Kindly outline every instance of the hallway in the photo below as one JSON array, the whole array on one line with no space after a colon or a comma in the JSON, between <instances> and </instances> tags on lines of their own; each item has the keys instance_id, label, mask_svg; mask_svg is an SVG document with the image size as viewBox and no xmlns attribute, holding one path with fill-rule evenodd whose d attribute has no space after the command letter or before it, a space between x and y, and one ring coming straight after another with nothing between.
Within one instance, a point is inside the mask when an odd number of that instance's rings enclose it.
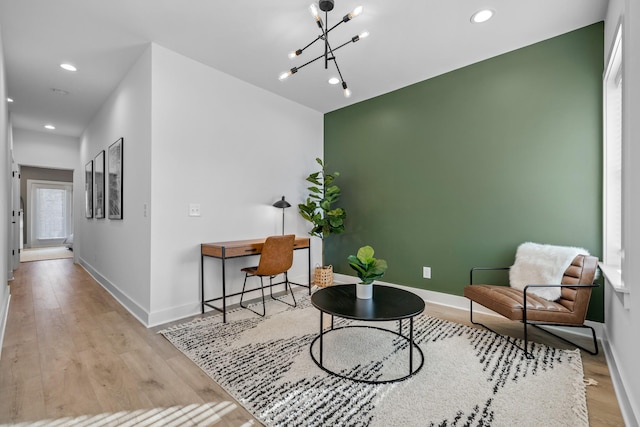
<instances>
[{"instance_id":1,"label":"hallway","mask_svg":"<svg viewBox=\"0 0 640 427\"><path fill-rule=\"evenodd\" d=\"M0 424L115 412L127 410L156 408L207 402L228 403L227 414L215 425L236 426L253 419L240 405L229 411L235 403L222 389L154 330L146 328L134 318L82 268L69 259L22 263L15 273L15 280L10 283L12 299L0 363Z\"/></svg>"}]
</instances>

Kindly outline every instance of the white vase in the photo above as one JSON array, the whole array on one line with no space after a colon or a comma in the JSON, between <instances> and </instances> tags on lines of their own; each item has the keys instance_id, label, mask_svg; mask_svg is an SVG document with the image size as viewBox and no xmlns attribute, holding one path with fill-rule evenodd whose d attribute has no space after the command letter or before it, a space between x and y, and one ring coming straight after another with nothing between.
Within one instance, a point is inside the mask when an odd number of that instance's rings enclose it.
<instances>
[{"instance_id":1,"label":"white vase","mask_svg":"<svg viewBox=\"0 0 640 427\"><path fill-rule=\"evenodd\" d=\"M371 299L373 295L373 284L367 284L357 283L356 286L356 294L357 298L362 299Z\"/></svg>"}]
</instances>

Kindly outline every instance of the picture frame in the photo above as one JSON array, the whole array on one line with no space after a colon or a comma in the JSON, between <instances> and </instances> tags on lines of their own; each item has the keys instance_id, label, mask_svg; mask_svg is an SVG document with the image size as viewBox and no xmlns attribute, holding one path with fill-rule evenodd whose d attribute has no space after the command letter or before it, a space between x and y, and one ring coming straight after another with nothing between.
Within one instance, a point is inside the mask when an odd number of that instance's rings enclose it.
<instances>
[{"instance_id":1,"label":"picture frame","mask_svg":"<svg viewBox=\"0 0 640 427\"><path fill-rule=\"evenodd\" d=\"M85 218L93 218L93 159L85 165Z\"/></svg>"},{"instance_id":2,"label":"picture frame","mask_svg":"<svg viewBox=\"0 0 640 427\"><path fill-rule=\"evenodd\" d=\"M94 158L94 193L95 197L94 206L94 218L101 219L105 218L105 180L104 176L105 160L105 151L101 150L98 155Z\"/></svg>"},{"instance_id":3,"label":"picture frame","mask_svg":"<svg viewBox=\"0 0 640 427\"><path fill-rule=\"evenodd\" d=\"M122 137L108 147L108 153L108 215L109 219L114 219L119 220L123 219L123 139Z\"/></svg>"}]
</instances>

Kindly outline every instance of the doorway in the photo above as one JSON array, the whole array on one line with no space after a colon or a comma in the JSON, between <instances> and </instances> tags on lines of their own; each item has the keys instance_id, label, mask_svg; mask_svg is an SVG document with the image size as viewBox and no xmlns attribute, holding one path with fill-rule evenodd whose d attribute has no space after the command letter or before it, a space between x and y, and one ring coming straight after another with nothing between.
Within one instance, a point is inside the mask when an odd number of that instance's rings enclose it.
<instances>
[{"instance_id":1,"label":"doorway","mask_svg":"<svg viewBox=\"0 0 640 427\"><path fill-rule=\"evenodd\" d=\"M20 262L37 260L67 258L73 257L73 171L69 170L45 168L20 165L20 194L22 214L21 245Z\"/></svg>"}]
</instances>

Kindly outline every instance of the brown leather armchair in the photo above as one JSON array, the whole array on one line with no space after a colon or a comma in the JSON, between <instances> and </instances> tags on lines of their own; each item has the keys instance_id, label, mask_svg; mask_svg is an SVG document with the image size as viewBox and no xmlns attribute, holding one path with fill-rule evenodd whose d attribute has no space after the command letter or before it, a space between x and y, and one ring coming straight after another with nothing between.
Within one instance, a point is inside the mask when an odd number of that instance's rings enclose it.
<instances>
[{"instance_id":1,"label":"brown leather armchair","mask_svg":"<svg viewBox=\"0 0 640 427\"><path fill-rule=\"evenodd\" d=\"M470 284L464 288L464 296L470 300L470 322L497 333L483 324L473 320L473 303L475 302L511 320L523 322L524 331L524 348L512 341L512 344L524 351L527 358L533 357L528 350L527 325L537 327L544 325L577 327L590 329L593 339L594 351L587 349L553 333L546 329L540 329L588 352L594 355L598 353L598 346L594 329L590 326L584 324L593 286L594 288L600 285L592 283L596 275L598 258L592 256L578 255L567 269L560 284L543 285L539 284L531 284L520 290L505 286L474 284L474 272L482 270L509 270L511 267L491 268L473 267L470 272ZM556 301L549 301L527 292L529 288L548 286L561 287L562 291L560 299Z\"/></svg>"}]
</instances>

